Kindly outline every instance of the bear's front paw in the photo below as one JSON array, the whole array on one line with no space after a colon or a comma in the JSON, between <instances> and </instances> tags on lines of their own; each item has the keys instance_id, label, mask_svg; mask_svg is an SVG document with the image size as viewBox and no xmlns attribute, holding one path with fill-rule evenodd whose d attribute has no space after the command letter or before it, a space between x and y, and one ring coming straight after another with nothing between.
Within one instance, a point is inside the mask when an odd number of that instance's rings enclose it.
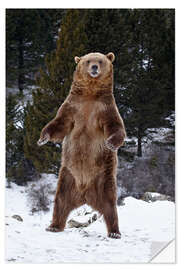
<instances>
[{"instance_id":1,"label":"bear's front paw","mask_svg":"<svg viewBox=\"0 0 180 270\"><path fill-rule=\"evenodd\" d=\"M117 148L113 142L112 143L113 139L113 136L112 136L108 138L105 142L106 147L110 150L114 152L118 150L119 147L117 145Z\"/></svg>"},{"instance_id":2,"label":"bear's front paw","mask_svg":"<svg viewBox=\"0 0 180 270\"><path fill-rule=\"evenodd\" d=\"M39 145L37 146L41 146L47 143L50 139L50 137L48 133L47 133L43 136L41 136L37 143Z\"/></svg>"},{"instance_id":3,"label":"bear's front paw","mask_svg":"<svg viewBox=\"0 0 180 270\"><path fill-rule=\"evenodd\" d=\"M117 148L111 143L107 141L105 141L105 144L108 149L114 152L117 151L118 148Z\"/></svg>"}]
</instances>

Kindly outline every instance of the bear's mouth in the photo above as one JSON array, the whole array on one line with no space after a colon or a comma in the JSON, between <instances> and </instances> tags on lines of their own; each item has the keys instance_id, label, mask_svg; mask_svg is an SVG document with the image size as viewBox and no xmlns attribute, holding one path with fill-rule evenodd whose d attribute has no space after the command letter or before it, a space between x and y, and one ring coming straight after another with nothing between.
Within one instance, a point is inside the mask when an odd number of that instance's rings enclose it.
<instances>
[{"instance_id":1,"label":"bear's mouth","mask_svg":"<svg viewBox=\"0 0 180 270\"><path fill-rule=\"evenodd\" d=\"M99 72L97 71L91 71L90 74L90 76L94 78L98 76L99 74Z\"/></svg>"}]
</instances>

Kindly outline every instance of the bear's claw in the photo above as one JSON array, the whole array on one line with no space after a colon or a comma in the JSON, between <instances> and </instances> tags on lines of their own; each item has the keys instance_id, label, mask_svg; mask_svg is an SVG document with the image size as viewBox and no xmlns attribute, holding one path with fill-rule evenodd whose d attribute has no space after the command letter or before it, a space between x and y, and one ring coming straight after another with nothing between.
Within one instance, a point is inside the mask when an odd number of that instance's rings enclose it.
<instances>
[{"instance_id":1,"label":"bear's claw","mask_svg":"<svg viewBox=\"0 0 180 270\"><path fill-rule=\"evenodd\" d=\"M51 232L60 232L61 230L59 228L51 226L48 227L44 230Z\"/></svg>"},{"instance_id":2,"label":"bear's claw","mask_svg":"<svg viewBox=\"0 0 180 270\"><path fill-rule=\"evenodd\" d=\"M119 149L117 148L113 145L113 144L108 141L106 141L105 144L108 149L114 152L115 152Z\"/></svg>"},{"instance_id":3,"label":"bear's claw","mask_svg":"<svg viewBox=\"0 0 180 270\"><path fill-rule=\"evenodd\" d=\"M49 141L49 138L45 138L43 139L39 139L37 143L39 147L40 146L41 146L45 144Z\"/></svg>"},{"instance_id":4,"label":"bear's claw","mask_svg":"<svg viewBox=\"0 0 180 270\"><path fill-rule=\"evenodd\" d=\"M121 234L119 233L109 233L108 237L116 239L120 239L121 238Z\"/></svg>"}]
</instances>

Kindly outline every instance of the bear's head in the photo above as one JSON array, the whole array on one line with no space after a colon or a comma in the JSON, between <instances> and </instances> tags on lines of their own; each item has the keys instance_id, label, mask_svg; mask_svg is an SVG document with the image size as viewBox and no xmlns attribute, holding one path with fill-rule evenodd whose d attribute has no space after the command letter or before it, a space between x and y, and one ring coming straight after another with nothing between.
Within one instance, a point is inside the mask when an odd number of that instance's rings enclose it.
<instances>
[{"instance_id":1,"label":"bear's head","mask_svg":"<svg viewBox=\"0 0 180 270\"><path fill-rule=\"evenodd\" d=\"M112 64L113 60L114 62L115 57L113 53L111 52L105 55L101 53L90 53L85 55L81 57L76 56L75 59L76 65L77 63L76 71L83 80L95 80L93 81L100 80L104 80L107 76L112 75L112 69L113 71Z\"/></svg>"}]
</instances>

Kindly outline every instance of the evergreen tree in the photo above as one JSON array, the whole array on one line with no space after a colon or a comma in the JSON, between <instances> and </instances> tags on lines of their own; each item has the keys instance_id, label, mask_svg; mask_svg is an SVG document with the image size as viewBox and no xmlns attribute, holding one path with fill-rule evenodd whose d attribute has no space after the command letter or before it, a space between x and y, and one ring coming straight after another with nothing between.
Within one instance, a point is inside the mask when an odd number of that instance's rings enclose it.
<instances>
[{"instance_id":1,"label":"evergreen tree","mask_svg":"<svg viewBox=\"0 0 180 270\"><path fill-rule=\"evenodd\" d=\"M55 42L57 38L57 34L55 35L55 28L57 33L57 30L64 10L51 10L9 9L6 12L6 72L7 86L14 86L19 83L19 89L22 93L23 89L33 83L34 78L34 74L37 70L38 66L42 64L42 60L47 51L51 51L55 46ZM26 110L25 106L22 102L22 95L12 95L7 92L6 109L6 174L8 182L13 181L19 184L24 184L28 181L33 179L37 176L33 165L31 161L24 156L24 142L25 128L24 121L26 114ZM20 40L22 41L21 46L20 45Z\"/></svg>"},{"instance_id":2,"label":"evergreen tree","mask_svg":"<svg viewBox=\"0 0 180 270\"><path fill-rule=\"evenodd\" d=\"M24 125L24 121L25 111L18 101L19 97L14 95L9 95L6 100L6 176L9 184L12 180L13 181L20 185L24 184L28 181L35 177L35 172L34 168L29 160L25 158L24 153L23 147Z\"/></svg>"},{"instance_id":3,"label":"evergreen tree","mask_svg":"<svg viewBox=\"0 0 180 270\"><path fill-rule=\"evenodd\" d=\"M33 104L28 106L28 111L25 123L26 129L24 149L26 157L32 161L38 172L58 173L61 146L58 144L53 144L49 142L48 144L39 149L37 145L37 141L39 137L41 129L53 118L54 118L58 109L69 92L72 81L73 72L75 68L74 57L77 55L83 55L86 51L87 37L84 28L84 22L85 14L83 10L73 9L69 9L66 13L63 19L59 33L56 50L46 57L45 68L40 70L40 75L37 80L38 86L33 95Z\"/></svg>"},{"instance_id":4,"label":"evergreen tree","mask_svg":"<svg viewBox=\"0 0 180 270\"><path fill-rule=\"evenodd\" d=\"M114 72L114 76L115 96L116 94L116 89L120 82L122 87L123 82L126 83L127 79L126 71L126 67L129 63L128 55L129 41L129 36L131 35L130 30L130 10L126 9L91 9L87 11L86 27L86 31L88 38L88 52L100 52L105 54L112 51L115 55Z\"/></svg>"},{"instance_id":5,"label":"evergreen tree","mask_svg":"<svg viewBox=\"0 0 180 270\"><path fill-rule=\"evenodd\" d=\"M156 65L159 71L161 70L160 77L163 82L165 86L164 97L164 103L166 104L167 108L167 113L171 112L175 107L175 10L173 9L163 9L159 10L154 10L154 14L155 12L158 20L159 20L159 27L155 29L156 31L156 37L158 41L159 42L157 42L159 46L153 48L152 57L153 55L155 65Z\"/></svg>"},{"instance_id":6,"label":"evergreen tree","mask_svg":"<svg viewBox=\"0 0 180 270\"><path fill-rule=\"evenodd\" d=\"M18 138L20 133L22 138L22 121L23 121L21 112L17 102L17 98L15 96L9 95L6 100L6 173L8 173L9 168L13 167L14 165L21 157L23 146L21 142ZM17 144L16 140L18 140Z\"/></svg>"},{"instance_id":7,"label":"evergreen tree","mask_svg":"<svg viewBox=\"0 0 180 270\"><path fill-rule=\"evenodd\" d=\"M131 63L128 74L129 78L125 87L126 88L120 87L120 96L122 104L127 107L127 113L126 124L128 131L138 138L138 147L137 152L138 156L142 156L142 139L146 134L147 129L161 126L164 118L169 113L169 108L167 96L169 81L167 67L167 62L161 60L165 57L165 50L168 46L167 32L165 10L156 10L132 10L132 32L131 45L129 49L129 58L131 59ZM171 62L171 67L174 65Z\"/></svg>"},{"instance_id":8,"label":"evergreen tree","mask_svg":"<svg viewBox=\"0 0 180 270\"><path fill-rule=\"evenodd\" d=\"M28 9L7 9L6 12L6 78L7 86L17 86L20 92L23 92L23 89L30 85L34 84L34 80L35 74L42 63L45 54L55 48L55 43L54 32L57 31L64 10Z\"/></svg>"}]
</instances>

